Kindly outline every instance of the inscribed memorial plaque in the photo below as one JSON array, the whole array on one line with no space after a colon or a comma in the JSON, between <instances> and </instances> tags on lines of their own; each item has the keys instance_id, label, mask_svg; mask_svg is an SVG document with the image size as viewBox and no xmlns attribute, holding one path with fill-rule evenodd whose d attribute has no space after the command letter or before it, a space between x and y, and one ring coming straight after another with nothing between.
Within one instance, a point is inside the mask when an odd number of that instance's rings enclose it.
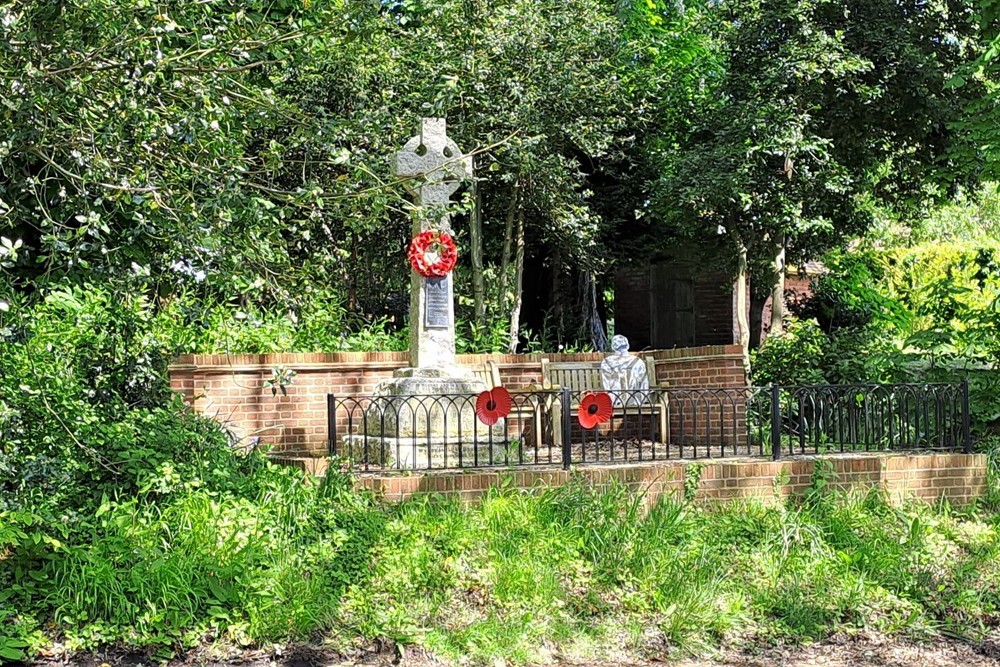
<instances>
[{"instance_id":1,"label":"inscribed memorial plaque","mask_svg":"<svg viewBox=\"0 0 1000 667\"><path fill-rule=\"evenodd\" d=\"M450 324L450 296L449 284L450 276L439 278L428 278L424 280L425 302L424 326L428 328L448 328Z\"/></svg>"}]
</instances>

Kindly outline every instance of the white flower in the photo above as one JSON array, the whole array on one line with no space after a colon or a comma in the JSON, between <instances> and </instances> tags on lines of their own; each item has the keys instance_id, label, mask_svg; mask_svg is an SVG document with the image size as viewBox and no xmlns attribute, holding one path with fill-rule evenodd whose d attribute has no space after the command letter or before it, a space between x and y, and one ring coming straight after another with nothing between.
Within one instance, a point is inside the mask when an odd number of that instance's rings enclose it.
<instances>
[{"instance_id":1,"label":"white flower","mask_svg":"<svg viewBox=\"0 0 1000 667\"><path fill-rule=\"evenodd\" d=\"M8 312L10 307L9 304L6 300L0 300L0 312Z\"/></svg>"}]
</instances>

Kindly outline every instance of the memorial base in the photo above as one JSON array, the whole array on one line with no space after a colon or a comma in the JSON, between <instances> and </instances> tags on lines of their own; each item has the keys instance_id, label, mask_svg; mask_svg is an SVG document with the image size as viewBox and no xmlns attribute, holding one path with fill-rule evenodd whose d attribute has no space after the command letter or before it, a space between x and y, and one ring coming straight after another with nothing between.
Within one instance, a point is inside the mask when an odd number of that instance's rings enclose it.
<instances>
[{"instance_id":1,"label":"memorial base","mask_svg":"<svg viewBox=\"0 0 1000 667\"><path fill-rule=\"evenodd\" d=\"M454 373L469 372L465 369L409 368L397 371L396 377L377 386L365 415L366 435L396 438L411 438L468 442L481 439L489 434L490 428L478 421L475 412L475 397L486 389L485 383L470 376L455 376ZM503 438L504 429L496 424L493 428L495 437Z\"/></svg>"},{"instance_id":2,"label":"memorial base","mask_svg":"<svg viewBox=\"0 0 1000 667\"><path fill-rule=\"evenodd\" d=\"M348 435L343 437L340 443L340 454L350 459L356 467L390 468L404 470L421 470L502 465L516 458L516 452L510 451L512 444L495 435L490 440L490 429L481 425L480 439L459 440L443 438L392 437L364 435ZM505 429L505 420L501 420L494 428Z\"/></svg>"},{"instance_id":3,"label":"memorial base","mask_svg":"<svg viewBox=\"0 0 1000 667\"><path fill-rule=\"evenodd\" d=\"M477 393L485 389L481 382L475 379L469 369L458 365L448 366L416 367L409 367L396 370L393 375L393 380L383 381L376 389L376 394L383 388L390 391L392 385L399 384L401 380L439 380L444 382L440 386L445 389L453 386L460 391L464 386L468 392ZM404 381L403 388L407 389L415 385L407 386Z\"/></svg>"}]
</instances>

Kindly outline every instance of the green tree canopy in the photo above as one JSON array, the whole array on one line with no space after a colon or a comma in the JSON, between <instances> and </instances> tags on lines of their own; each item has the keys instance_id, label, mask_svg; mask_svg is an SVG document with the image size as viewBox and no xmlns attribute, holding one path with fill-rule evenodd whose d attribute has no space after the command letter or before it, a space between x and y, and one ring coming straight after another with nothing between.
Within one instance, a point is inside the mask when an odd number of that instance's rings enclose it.
<instances>
[{"instance_id":1,"label":"green tree canopy","mask_svg":"<svg viewBox=\"0 0 1000 667\"><path fill-rule=\"evenodd\" d=\"M670 122L653 139L650 157L660 165L659 177L652 183L652 211L666 226L698 240L722 230L735 249L741 276L748 265L771 266L760 282L770 288L782 275L779 258L786 248L797 259L814 258L823 250L865 232L877 205L911 209L976 175L960 171L947 152L957 139L951 123L960 117L965 103L948 81L976 57L976 27L972 10L963 4L867 0L854 2L771 0L738 0L698 8L700 24L718 55L702 73L703 84L711 93L699 96L682 122Z\"/></svg>"}]
</instances>

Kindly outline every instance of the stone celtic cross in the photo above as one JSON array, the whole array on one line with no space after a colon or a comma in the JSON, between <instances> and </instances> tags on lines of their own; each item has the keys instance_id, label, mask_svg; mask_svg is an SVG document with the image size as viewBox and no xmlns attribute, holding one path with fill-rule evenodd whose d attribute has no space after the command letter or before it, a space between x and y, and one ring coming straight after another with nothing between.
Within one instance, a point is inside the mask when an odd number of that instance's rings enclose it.
<instances>
[{"instance_id":1,"label":"stone celtic cross","mask_svg":"<svg viewBox=\"0 0 1000 667\"><path fill-rule=\"evenodd\" d=\"M418 135L411 138L395 156L395 175L404 179L407 190L413 195L415 211L413 226L414 235L429 228L451 233L451 228L447 208L451 196L465 180L472 177L472 158L463 155L454 141L446 136L446 120L439 118L424 118ZM411 369L446 375L455 370L455 337L453 287L450 274L443 278L425 278L411 269L410 341Z\"/></svg>"},{"instance_id":2,"label":"stone celtic cross","mask_svg":"<svg viewBox=\"0 0 1000 667\"><path fill-rule=\"evenodd\" d=\"M450 232L450 224L446 211L451 195L460 187L462 182L472 176L472 157L462 155L456 143L446 136L446 120L439 118L423 118L420 133L410 139L396 155L395 173L397 177L407 179L403 184L414 197L414 205L420 210L414 221L414 234L431 226L428 216L420 214L429 211L441 214L438 230Z\"/></svg>"}]
</instances>

